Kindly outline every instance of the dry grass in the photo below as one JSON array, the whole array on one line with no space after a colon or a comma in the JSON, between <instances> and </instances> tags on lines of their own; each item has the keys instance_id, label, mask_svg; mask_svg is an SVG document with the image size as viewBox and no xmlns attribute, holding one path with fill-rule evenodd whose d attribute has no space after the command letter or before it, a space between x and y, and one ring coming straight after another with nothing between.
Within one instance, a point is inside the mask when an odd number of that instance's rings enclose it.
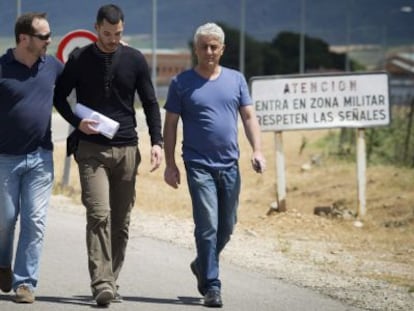
<instances>
[{"instance_id":1,"label":"dry grass","mask_svg":"<svg viewBox=\"0 0 414 311\"><path fill-rule=\"evenodd\" d=\"M313 212L315 206L332 206L335 202L340 204L342 208L355 214L357 206L356 164L338 162L326 156L323 150L317 150L313 144L328 131L297 131L283 133L284 147L286 157L287 199L287 212L267 214L271 204L276 198L276 179L274 133L263 133L263 145L268 164L268 170L262 175L255 174L250 167L250 149L244 136L240 136L242 184L238 227L254 233L258 238L279 241L280 251L296 260L310 261L325 271L348 274L355 273L410 288L414 287L414 193L413 189L414 173L412 169L378 166L367 167L367 212L361 228L354 226L354 218L348 219L316 216ZM141 133L140 147L143 159L139 170L136 206L147 213L187 218L191 217L191 208L179 149L176 156L181 168L181 187L177 190L168 187L163 181L163 168L153 173L149 173L149 144L147 136ZM76 164L72 161L69 189L63 189L57 184L55 190L71 196L78 202L80 189ZM64 146L59 144L55 148L55 163L56 181L60 184L63 170ZM321 164L306 171L301 171L301 166L309 161L313 154L320 154L322 158ZM307 146L300 155L299 151L303 138L307 140ZM334 256L333 260L320 259L321 252L327 258Z\"/></svg>"}]
</instances>

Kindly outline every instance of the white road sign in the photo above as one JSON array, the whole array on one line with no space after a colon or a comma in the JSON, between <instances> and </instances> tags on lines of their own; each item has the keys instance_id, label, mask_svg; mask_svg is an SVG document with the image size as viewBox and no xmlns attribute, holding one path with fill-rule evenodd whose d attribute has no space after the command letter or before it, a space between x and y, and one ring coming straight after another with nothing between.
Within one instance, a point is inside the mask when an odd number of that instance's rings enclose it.
<instances>
[{"instance_id":1,"label":"white road sign","mask_svg":"<svg viewBox=\"0 0 414 311\"><path fill-rule=\"evenodd\" d=\"M262 131L276 131L346 127L359 128L389 125L390 121L389 88L388 75L383 72L375 72L371 73L335 75L313 75L253 77L250 82L252 97Z\"/></svg>"},{"instance_id":2,"label":"white road sign","mask_svg":"<svg viewBox=\"0 0 414 311\"><path fill-rule=\"evenodd\" d=\"M79 48L96 41L97 39L96 35L88 30L84 30L80 29L81 30L75 30L65 35L60 42L57 50L56 57L65 63L67 60L70 54L74 49Z\"/></svg>"}]
</instances>

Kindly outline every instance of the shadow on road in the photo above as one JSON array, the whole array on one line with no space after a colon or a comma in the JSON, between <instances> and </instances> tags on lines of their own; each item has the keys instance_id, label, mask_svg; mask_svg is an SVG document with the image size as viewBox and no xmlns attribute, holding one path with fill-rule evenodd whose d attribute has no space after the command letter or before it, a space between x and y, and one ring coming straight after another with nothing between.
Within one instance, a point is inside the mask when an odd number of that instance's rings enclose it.
<instances>
[{"instance_id":1,"label":"shadow on road","mask_svg":"<svg viewBox=\"0 0 414 311\"><path fill-rule=\"evenodd\" d=\"M193 297L177 296L177 299L172 298L157 298L147 297L127 296L123 296L123 300L126 302L137 302L157 304L189 305L201 305L201 298L197 297ZM55 303L60 304L67 304L87 307L98 308L102 308L97 306L95 301L89 296L58 297L54 296L36 296L36 301L43 302ZM8 300L12 301L12 295L0 295L0 300Z\"/></svg>"}]
</instances>

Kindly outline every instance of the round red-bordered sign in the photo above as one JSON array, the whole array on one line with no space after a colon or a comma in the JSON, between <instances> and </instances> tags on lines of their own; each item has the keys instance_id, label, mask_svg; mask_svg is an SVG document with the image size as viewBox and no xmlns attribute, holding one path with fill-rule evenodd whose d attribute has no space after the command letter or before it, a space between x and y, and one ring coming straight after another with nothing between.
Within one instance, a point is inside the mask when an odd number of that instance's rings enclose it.
<instances>
[{"instance_id":1,"label":"round red-bordered sign","mask_svg":"<svg viewBox=\"0 0 414 311\"><path fill-rule=\"evenodd\" d=\"M65 35L61 40L57 48L56 57L64 63L66 62L70 54L75 48L79 48L91 43L97 41L97 36L93 32L86 30L78 29L80 30L75 30Z\"/></svg>"}]
</instances>

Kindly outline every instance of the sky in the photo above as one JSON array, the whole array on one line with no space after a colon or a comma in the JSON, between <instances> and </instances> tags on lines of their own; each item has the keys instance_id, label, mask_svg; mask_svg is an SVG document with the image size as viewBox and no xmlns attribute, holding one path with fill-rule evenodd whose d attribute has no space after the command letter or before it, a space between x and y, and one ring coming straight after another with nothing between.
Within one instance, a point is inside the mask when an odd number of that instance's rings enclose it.
<instances>
[{"instance_id":1,"label":"sky","mask_svg":"<svg viewBox=\"0 0 414 311\"><path fill-rule=\"evenodd\" d=\"M157 31L159 46L172 47L186 47L197 25L209 21L224 22L230 26L239 29L241 24L241 4L245 2L245 29L247 34L259 40L271 41L280 31L290 31L299 32L302 28L307 35L320 38L333 45L352 43L390 44L414 41L414 12L402 12L400 8L407 7L414 8L414 0L157 0ZM97 8L109 1L95 0L75 0L67 1L45 0L20 0L22 12L35 10L48 12L53 34L59 36L78 28L86 29L92 31ZM112 2L123 8L126 17L125 34L139 34L143 38L151 39L153 0L113 0ZM17 13L17 0L0 0L0 36L12 35L14 23Z\"/></svg>"}]
</instances>

